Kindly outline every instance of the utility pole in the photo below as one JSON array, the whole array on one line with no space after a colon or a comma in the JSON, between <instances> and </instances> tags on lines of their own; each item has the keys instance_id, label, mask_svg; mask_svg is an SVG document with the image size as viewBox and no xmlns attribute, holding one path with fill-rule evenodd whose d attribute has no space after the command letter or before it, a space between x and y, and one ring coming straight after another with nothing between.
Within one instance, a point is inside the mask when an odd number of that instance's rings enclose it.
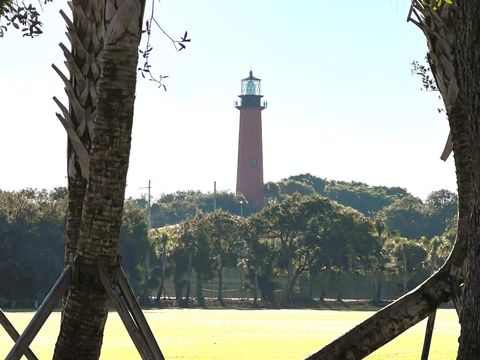
<instances>
[{"instance_id":1,"label":"utility pole","mask_svg":"<svg viewBox=\"0 0 480 360\"><path fill-rule=\"evenodd\" d=\"M404 280L403 278L404 293L407 293L408 291L408 271L407 260L407 256L405 244L404 242L402 245L402 253L404 269Z\"/></svg>"},{"instance_id":2,"label":"utility pole","mask_svg":"<svg viewBox=\"0 0 480 360\"><path fill-rule=\"evenodd\" d=\"M148 197L147 202L148 206L147 219L147 228L149 232L151 229L151 180L148 180L148 186L139 189L148 189Z\"/></svg>"},{"instance_id":3,"label":"utility pole","mask_svg":"<svg viewBox=\"0 0 480 360\"><path fill-rule=\"evenodd\" d=\"M149 243L150 241L148 237L151 229L151 180L148 180L148 186L140 189L148 189L148 197L147 202L148 206L147 217L147 242ZM148 250L147 251L144 259L145 273L145 277L149 279L150 261L150 254Z\"/></svg>"},{"instance_id":4,"label":"utility pole","mask_svg":"<svg viewBox=\"0 0 480 360\"><path fill-rule=\"evenodd\" d=\"M214 181L214 189L213 198L214 202L213 206L215 212L217 208L216 197L216 181Z\"/></svg>"}]
</instances>

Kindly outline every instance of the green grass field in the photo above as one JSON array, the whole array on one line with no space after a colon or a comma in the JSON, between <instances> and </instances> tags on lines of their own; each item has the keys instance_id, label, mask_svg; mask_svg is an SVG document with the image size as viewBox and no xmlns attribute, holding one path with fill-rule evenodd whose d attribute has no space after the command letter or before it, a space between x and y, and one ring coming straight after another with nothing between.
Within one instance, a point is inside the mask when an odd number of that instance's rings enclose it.
<instances>
[{"instance_id":1,"label":"green grass field","mask_svg":"<svg viewBox=\"0 0 480 360\"><path fill-rule=\"evenodd\" d=\"M166 359L216 359L220 360L271 359L303 359L372 314L371 311L294 310L230 310L168 309L146 311L147 317ZM440 310L437 316L431 350L430 359L455 359L459 329L455 310ZM421 352L425 327L425 320L367 358L396 360L419 359ZM132 343L117 314L113 312L109 316L101 359L140 359ZM57 311L49 319L31 346L36 355L42 360L51 358L59 326L60 315ZM23 330L33 314L29 312L8 312L7 316L14 324L19 331ZM0 326L0 358L4 358L13 344L4 330Z\"/></svg>"}]
</instances>

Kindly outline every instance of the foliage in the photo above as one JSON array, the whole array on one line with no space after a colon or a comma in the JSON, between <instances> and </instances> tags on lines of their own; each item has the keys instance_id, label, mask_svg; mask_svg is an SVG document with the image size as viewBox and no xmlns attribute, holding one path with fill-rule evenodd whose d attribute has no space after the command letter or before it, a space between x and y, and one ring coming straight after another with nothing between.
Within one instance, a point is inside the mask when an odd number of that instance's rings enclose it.
<instances>
[{"instance_id":1,"label":"foliage","mask_svg":"<svg viewBox=\"0 0 480 360\"><path fill-rule=\"evenodd\" d=\"M302 175L289 180L270 184L280 190L277 199L255 215L245 206L246 217L239 217L241 200L228 193L218 193L216 199L218 210L213 213L213 194L203 194L199 192L180 192L164 195L152 205L152 224L174 223L153 229L147 234L147 198L129 199L125 200L122 227L120 233L120 251L126 273L136 293L146 302L159 293L166 279L173 278L179 303L187 306L194 298L203 299L201 286L193 290L192 283L200 284L216 276L220 284L223 269L242 268L249 282L245 285L255 300L262 299L266 304L275 305L279 299L286 305L296 303L298 294L295 286L300 276L311 278L325 271L332 274L341 272L356 273L379 271L388 274L404 274L402 243L406 246L408 265L408 286L413 286L435 270L448 255L456 236L456 195L446 190L432 192L425 201L404 193L402 189L375 187L375 191L395 200L380 211L375 218L369 218L360 212L316 193L325 184L325 193L343 188L348 189L373 190L363 184L323 181L309 175ZM58 188L49 192L27 189L16 192L0 192L0 297L9 299L20 298L41 299L61 271L63 264L63 243L65 232L66 189ZM308 196L293 190L303 190Z\"/></svg>"},{"instance_id":2,"label":"foliage","mask_svg":"<svg viewBox=\"0 0 480 360\"><path fill-rule=\"evenodd\" d=\"M261 297L267 304L275 305L276 301L274 295L274 290L278 287L273 279L274 273L275 254L271 251L269 243L265 239L261 237L261 220L257 215L252 217L239 219L239 224L238 228L243 242L239 259L239 264L246 272L251 284L246 286L252 291L252 295L254 299L254 304L256 304L258 297L259 292Z\"/></svg>"},{"instance_id":3,"label":"foliage","mask_svg":"<svg viewBox=\"0 0 480 360\"><path fill-rule=\"evenodd\" d=\"M158 279L154 275L158 270L158 266L155 261L156 259L153 246L148 238L147 229L147 217L146 208L139 206L139 202L133 199L129 199L125 201L119 242L119 253L121 254L124 269L136 293L140 295L142 301L146 301L149 293L158 287Z\"/></svg>"},{"instance_id":4,"label":"foliage","mask_svg":"<svg viewBox=\"0 0 480 360\"><path fill-rule=\"evenodd\" d=\"M330 199L334 200L343 205L351 207L359 211L367 216L373 216L384 207L401 198L407 196L407 192L405 189L397 187L371 186L363 183L356 182L329 181L326 186L326 194Z\"/></svg>"},{"instance_id":5,"label":"foliage","mask_svg":"<svg viewBox=\"0 0 480 360\"><path fill-rule=\"evenodd\" d=\"M290 176L288 179L304 183L304 184L312 186L315 192L316 193L320 195L325 195L325 189L327 182L326 180L312 175L308 173L304 174Z\"/></svg>"},{"instance_id":6,"label":"foliage","mask_svg":"<svg viewBox=\"0 0 480 360\"><path fill-rule=\"evenodd\" d=\"M405 189L397 187L372 186L359 182L347 182L322 179L309 174L301 174L284 179L276 183L270 182L265 185L265 190L267 203L277 203L287 196L293 195L296 191L303 195L309 195L316 194L325 196L343 205L351 207L370 217L375 216L378 211L397 200L409 194Z\"/></svg>"},{"instance_id":7,"label":"foliage","mask_svg":"<svg viewBox=\"0 0 480 360\"><path fill-rule=\"evenodd\" d=\"M142 32L147 34L145 43L144 50L139 50L141 55L144 60L143 66L137 68L143 78L148 77L149 80L155 82L159 88L163 88L165 91L167 90L166 85L162 82L169 77L166 75L160 75L156 76L152 74L151 70L150 57L153 48L151 44L152 24L155 24L160 31L170 40L177 51L180 51L186 48L186 43L192 42L188 35L187 30L182 37L178 40L174 40L161 26L154 16L155 10L155 1L153 0L151 3L151 10L150 15L145 24L146 28Z\"/></svg>"},{"instance_id":8,"label":"foliage","mask_svg":"<svg viewBox=\"0 0 480 360\"><path fill-rule=\"evenodd\" d=\"M411 62L412 68L412 74L415 74L420 76L422 80L422 89L426 91L438 91L438 88L435 80L431 71L431 69L428 65L422 64L419 61L415 60Z\"/></svg>"},{"instance_id":9,"label":"foliage","mask_svg":"<svg viewBox=\"0 0 480 360\"><path fill-rule=\"evenodd\" d=\"M162 227L166 225L176 224L194 217L198 210L205 212L209 212L213 211L215 201L217 208L239 216L243 208L244 215L248 215L252 212L249 206L246 202L240 203L244 199L238 198L235 194L224 192L219 192L215 194L215 199L213 193L202 193L198 191L180 191L175 193L162 195L159 199L152 204L151 212L152 216L152 227Z\"/></svg>"},{"instance_id":10,"label":"foliage","mask_svg":"<svg viewBox=\"0 0 480 360\"><path fill-rule=\"evenodd\" d=\"M318 197L301 197L297 192L292 196L288 197L280 203L269 206L258 214L261 237L265 239L271 251L275 253L275 267L280 273L284 273L287 277L287 283L282 302L286 305L291 305L293 301L293 289L298 276L307 270L311 263L319 257L321 236L319 233L321 229L324 216L329 212L331 205L327 199Z\"/></svg>"},{"instance_id":11,"label":"foliage","mask_svg":"<svg viewBox=\"0 0 480 360\"><path fill-rule=\"evenodd\" d=\"M26 189L15 192L0 192L0 298L17 299L42 299L55 281L63 266L63 253L65 225L66 199L60 195L65 193L65 189L56 189L51 192Z\"/></svg>"},{"instance_id":12,"label":"foliage","mask_svg":"<svg viewBox=\"0 0 480 360\"><path fill-rule=\"evenodd\" d=\"M24 2L20 2L16 0L0 0L0 37L3 37L9 26L11 26L18 30L22 30L23 36L28 36L32 38L41 34L42 32L42 23L40 20L40 15L36 7L31 4L25 4ZM6 24L2 25L2 18L6 19ZM44 0L44 5L48 2L53 0Z\"/></svg>"},{"instance_id":13,"label":"foliage","mask_svg":"<svg viewBox=\"0 0 480 360\"><path fill-rule=\"evenodd\" d=\"M450 220L455 216L457 209L457 201L455 193L445 190L432 192L424 204L421 200L410 195L397 200L384 208L378 213L376 219L384 224L387 230L392 234L397 234L411 239L426 236L429 238L440 235L445 231Z\"/></svg>"},{"instance_id":14,"label":"foliage","mask_svg":"<svg viewBox=\"0 0 480 360\"><path fill-rule=\"evenodd\" d=\"M348 271L352 270L369 269L372 258L380 258L380 248L373 235L373 224L355 210L341 206L324 197L316 195L310 196L301 196L297 193L292 196L286 198L280 203L269 206L255 216L258 220L260 238L264 238L274 256L274 268L281 274L287 275L287 283L282 301L286 305L293 304L293 292L296 281L301 274L306 273L312 276L322 270Z\"/></svg>"},{"instance_id":15,"label":"foliage","mask_svg":"<svg viewBox=\"0 0 480 360\"><path fill-rule=\"evenodd\" d=\"M277 183L267 183L265 187L266 191L267 203L273 204L281 202L285 197L293 195L297 193L301 195L311 195L315 193L315 190L312 185L297 180L287 179Z\"/></svg>"}]
</instances>

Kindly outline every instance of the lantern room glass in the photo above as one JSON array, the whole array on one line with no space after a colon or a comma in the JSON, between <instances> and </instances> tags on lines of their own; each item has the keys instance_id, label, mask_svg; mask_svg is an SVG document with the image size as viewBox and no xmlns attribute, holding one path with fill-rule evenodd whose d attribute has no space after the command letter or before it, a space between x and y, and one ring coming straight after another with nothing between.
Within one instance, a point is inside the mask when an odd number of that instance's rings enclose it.
<instances>
[{"instance_id":1,"label":"lantern room glass","mask_svg":"<svg viewBox=\"0 0 480 360\"><path fill-rule=\"evenodd\" d=\"M259 96L261 92L260 89L260 82L261 80L253 76L252 72L251 70L248 78L242 79L241 86L241 95L254 95Z\"/></svg>"}]
</instances>

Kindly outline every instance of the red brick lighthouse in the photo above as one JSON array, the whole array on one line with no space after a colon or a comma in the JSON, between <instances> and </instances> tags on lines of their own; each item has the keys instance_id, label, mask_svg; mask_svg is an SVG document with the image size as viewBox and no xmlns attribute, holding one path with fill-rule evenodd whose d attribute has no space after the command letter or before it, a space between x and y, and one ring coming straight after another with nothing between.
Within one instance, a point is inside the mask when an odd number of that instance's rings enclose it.
<instances>
[{"instance_id":1,"label":"red brick lighthouse","mask_svg":"<svg viewBox=\"0 0 480 360\"><path fill-rule=\"evenodd\" d=\"M260 84L261 80L253 76L251 70L248 77L241 80L241 91L240 100L235 102L235 106L240 112L239 137L236 192L243 195L247 200L253 210L260 210L264 205L263 163L262 144L262 119L261 114L262 110L266 108L266 102L260 100L262 99Z\"/></svg>"}]
</instances>

